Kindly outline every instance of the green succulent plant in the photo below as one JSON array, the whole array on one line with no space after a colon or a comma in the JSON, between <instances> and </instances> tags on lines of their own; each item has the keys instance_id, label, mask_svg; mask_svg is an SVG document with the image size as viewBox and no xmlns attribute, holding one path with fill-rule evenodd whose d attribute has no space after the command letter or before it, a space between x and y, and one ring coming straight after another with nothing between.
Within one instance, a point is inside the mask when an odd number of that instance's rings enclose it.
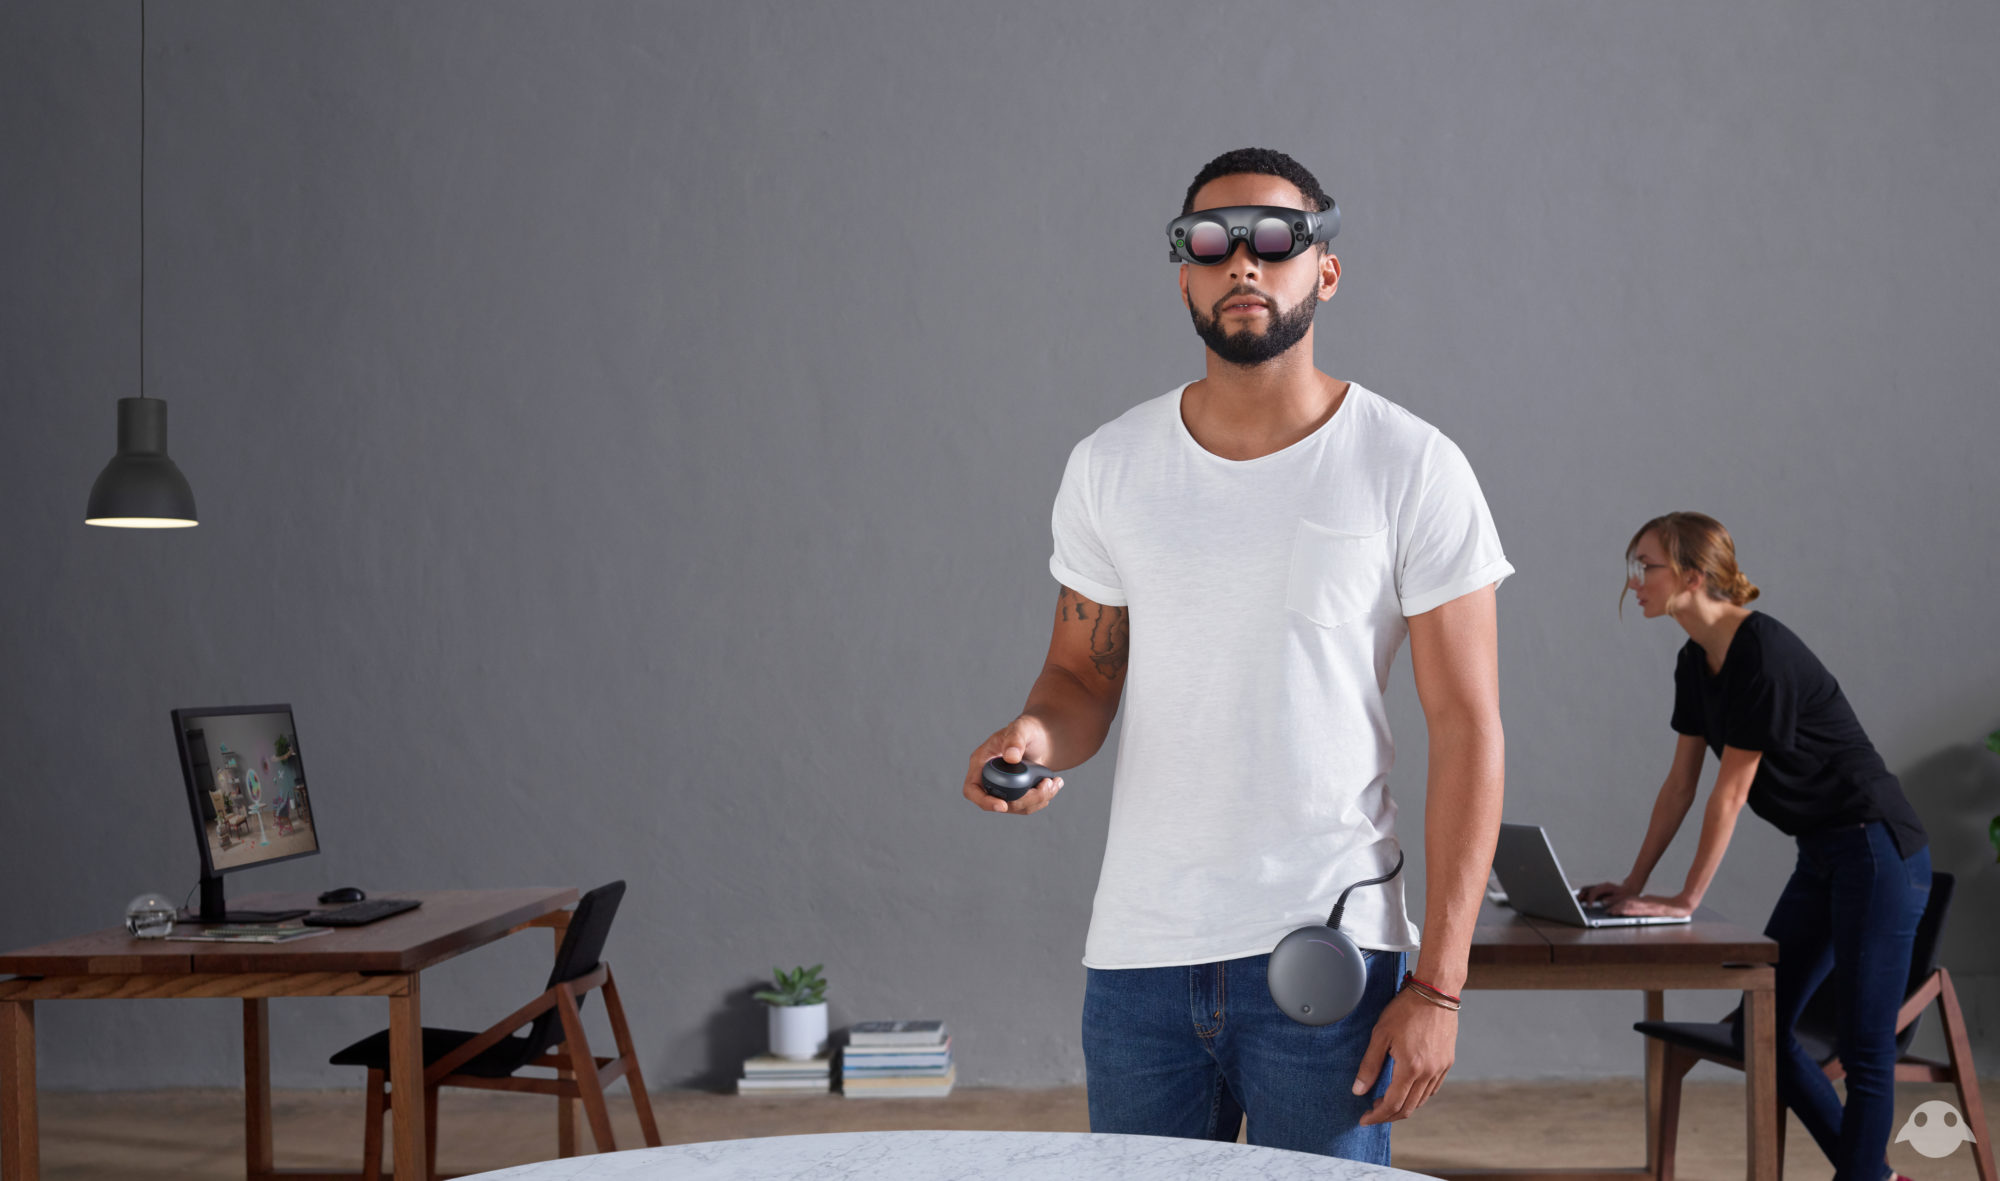
<instances>
[{"instance_id":1,"label":"green succulent plant","mask_svg":"<svg viewBox=\"0 0 2000 1181\"><path fill-rule=\"evenodd\" d=\"M820 976L823 963L809 968L801 966L788 973L774 967L774 990L761 990L753 994L756 999L775 1006L802 1006L822 1003L825 998L826 983Z\"/></svg>"},{"instance_id":2,"label":"green succulent plant","mask_svg":"<svg viewBox=\"0 0 2000 1181\"><path fill-rule=\"evenodd\" d=\"M1996 854L1996 862L2000 862L2000 815L1996 815L1990 823L1988 832L1989 840L1994 846ZM2000 729L1988 735L1986 742L1988 749L2000 755Z\"/></svg>"}]
</instances>

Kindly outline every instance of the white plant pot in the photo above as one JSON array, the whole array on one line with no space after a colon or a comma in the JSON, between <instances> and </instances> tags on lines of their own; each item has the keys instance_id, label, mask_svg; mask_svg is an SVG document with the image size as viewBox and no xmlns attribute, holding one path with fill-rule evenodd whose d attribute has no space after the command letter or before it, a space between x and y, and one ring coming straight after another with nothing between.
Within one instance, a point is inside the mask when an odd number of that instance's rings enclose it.
<instances>
[{"instance_id":1,"label":"white plant pot","mask_svg":"<svg viewBox=\"0 0 2000 1181\"><path fill-rule=\"evenodd\" d=\"M825 1051L828 1035L826 1001L813 1005L795 1006L769 1005L768 1036L770 1051L775 1056L798 1060L813 1059Z\"/></svg>"}]
</instances>

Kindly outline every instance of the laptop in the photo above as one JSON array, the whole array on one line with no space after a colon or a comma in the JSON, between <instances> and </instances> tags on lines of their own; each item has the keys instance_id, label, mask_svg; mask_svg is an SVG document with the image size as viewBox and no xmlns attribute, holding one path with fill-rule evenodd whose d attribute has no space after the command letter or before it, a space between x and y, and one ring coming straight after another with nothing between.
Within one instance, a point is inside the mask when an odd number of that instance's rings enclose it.
<instances>
[{"instance_id":1,"label":"laptop","mask_svg":"<svg viewBox=\"0 0 2000 1181\"><path fill-rule=\"evenodd\" d=\"M1502 823L1493 866L1511 906L1521 913L1569 925L1590 928L1689 923L1687 916L1619 916L1605 913L1604 903L1581 903L1566 878L1543 829L1538 825Z\"/></svg>"}]
</instances>

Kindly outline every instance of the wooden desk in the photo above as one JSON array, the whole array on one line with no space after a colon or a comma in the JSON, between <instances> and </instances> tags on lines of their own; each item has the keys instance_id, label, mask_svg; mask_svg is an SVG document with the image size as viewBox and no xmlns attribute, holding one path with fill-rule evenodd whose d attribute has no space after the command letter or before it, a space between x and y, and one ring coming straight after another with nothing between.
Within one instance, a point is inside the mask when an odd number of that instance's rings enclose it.
<instances>
[{"instance_id":1,"label":"wooden desk","mask_svg":"<svg viewBox=\"0 0 2000 1181\"><path fill-rule=\"evenodd\" d=\"M1704 906L1688 924L1586 929L1527 917L1489 902L1483 904L1470 952L1467 989L1630 989L1644 993L1644 1019L1662 1021L1664 989L1740 990L1745 993L1746 1105L1749 1181L1777 1181L1777 1108L1775 1058L1775 967L1779 945L1762 935L1735 926ZM1657 1039L1645 1039L1648 1125L1647 1160L1644 1167L1544 1170L1438 1170L1436 1175L1456 1181L1622 1181L1657 1176L1659 1147L1655 1139L1664 1065L1664 1048Z\"/></svg>"},{"instance_id":2,"label":"wooden desk","mask_svg":"<svg viewBox=\"0 0 2000 1181\"><path fill-rule=\"evenodd\" d=\"M359 1173L281 1171L274 1168L269 1065L268 998L280 996L383 996L389 1001L393 1078L420 1079L423 1073L419 978L422 970L527 927L551 927L559 946L578 892L574 887L521 889L383 892L382 897L420 898L422 907L378 922L288 944L215 944L135 939L122 926L1 955L0 1003L0 1181L37 1181L39 1175L35 1069L34 1004L36 1000L201 997L243 998L247 1177L253 1180L359 1178ZM428 1135L423 1104L404 1098L393 1107L394 1176L405 1181L423 1176ZM321 908L312 895L266 893L231 899L242 909ZM574 1148L574 1104L559 1101L559 1150L568 1155Z\"/></svg>"}]
</instances>

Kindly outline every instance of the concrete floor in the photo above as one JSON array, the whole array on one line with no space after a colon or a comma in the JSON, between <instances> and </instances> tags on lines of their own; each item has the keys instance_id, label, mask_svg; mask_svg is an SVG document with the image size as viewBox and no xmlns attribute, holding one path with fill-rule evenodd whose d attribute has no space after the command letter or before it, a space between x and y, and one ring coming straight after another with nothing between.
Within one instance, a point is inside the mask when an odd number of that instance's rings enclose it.
<instances>
[{"instance_id":1,"label":"concrete floor","mask_svg":"<svg viewBox=\"0 0 2000 1181\"><path fill-rule=\"evenodd\" d=\"M1643 1086L1638 1080L1576 1082L1449 1081L1417 1115L1394 1126L1393 1164L1408 1170L1474 1166L1638 1166L1644 1159ZM241 1092L226 1089L48 1094L40 1097L43 1176L51 1181L201 1181L243 1177ZM666 1144L848 1130L957 1129L1089 1131L1083 1087L1031 1090L961 1087L946 1099L852 1100L833 1095L750 1097L685 1090L656 1093L653 1104ZM539 1096L448 1090L440 1098L439 1170L446 1173L483 1171L555 1156L555 1100ZM359 1091L285 1091L273 1103L279 1168L359 1168L363 1103ZM1737 1181L1744 1176L1744 1118L1740 1083L1688 1084L1684 1099L1678 1175L1688 1181ZM1977 1181L1971 1150L1965 1146L1941 1160L1924 1159L1908 1143L1890 1145L1890 1164L1917 1181ZM1828 1181L1833 1171L1794 1117L1789 1125L1785 1181ZM641 1147L636 1116L622 1085L612 1095L612 1115L619 1148ZM1904 1083L1898 1089L1897 1128L1926 1099L1956 1100L1951 1087ZM2000 1113L2000 1080L1985 1080L1981 1090L1987 1113ZM589 1147L588 1129L580 1129L578 1144Z\"/></svg>"}]
</instances>

